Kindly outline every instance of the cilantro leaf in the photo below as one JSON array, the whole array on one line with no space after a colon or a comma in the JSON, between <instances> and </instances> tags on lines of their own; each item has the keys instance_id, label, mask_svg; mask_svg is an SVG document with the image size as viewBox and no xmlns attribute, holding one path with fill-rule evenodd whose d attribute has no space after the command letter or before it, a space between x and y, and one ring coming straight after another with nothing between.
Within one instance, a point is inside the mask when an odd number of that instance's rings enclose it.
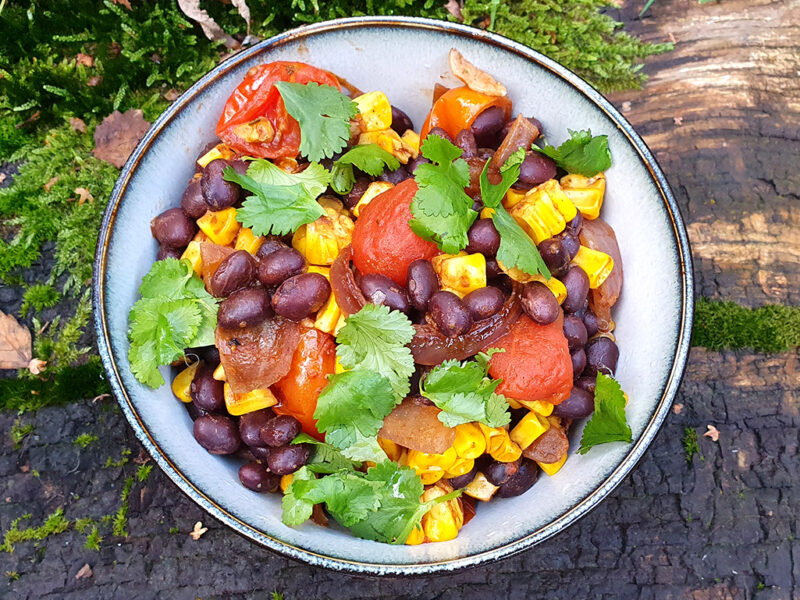
<instances>
[{"instance_id":1,"label":"cilantro leaf","mask_svg":"<svg viewBox=\"0 0 800 600\"><path fill-rule=\"evenodd\" d=\"M449 360L435 367L420 384L420 394L431 400L441 411L438 416L439 420L448 427L454 427L460 424L477 421L491 427L500 427L510 422L510 415L508 411L508 404L503 396L494 392L501 380L493 380L488 377L488 362L492 354L502 350L490 349L488 353L478 353L476 361L468 361L461 363L455 360Z\"/></svg>"},{"instance_id":2,"label":"cilantro leaf","mask_svg":"<svg viewBox=\"0 0 800 600\"><path fill-rule=\"evenodd\" d=\"M581 455L586 453L593 447L600 444L619 441L631 443L632 439L632 432L626 420L625 409L626 399L617 380L598 372L596 381L595 394L595 409L591 418L585 426L578 451Z\"/></svg>"},{"instance_id":3,"label":"cilantro leaf","mask_svg":"<svg viewBox=\"0 0 800 600\"><path fill-rule=\"evenodd\" d=\"M331 174L321 164L314 162L310 163L304 170L298 173L288 173L268 160L262 159L253 160L247 170L247 175L262 184L278 186L291 186L302 185L315 199L326 190L330 182Z\"/></svg>"},{"instance_id":4,"label":"cilantro leaf","mask_svg":"<svg viewBox=\"0 0 800 600\"><path fill-rule=\"evenodd\" d=\"M570 173L575 173L590 177L611 167L612 160L608 144L608 139L606 135L592 136L591 130L577 131L568 130L571 137L561 144L558 148L548 145L541 149L533 145L532 149L552 158L558 166Z\"/></svg>"},{"instance_id":5,"label":"cilantro leaf","mask_svg":"<svg viewBox=\"0 0 800 600\"><path fill-rule=\"evenodd\" d=\"M343 155L334 163L331 173L331 187L336 193L341 195L349 193L352 189L355 182L353 166L372 176L379 176L386 166L393 171L400 167L400 163L393 155L376 144L365 144L356 146Z\"/></svg>"},{"instance_id":6,"label":"cilantro leaf","mask_svg":"<svg viewBox=\"0 0 800 600\"><path fill-rule=\"evenodd\" d=\"M409 222L412 231L421 238L435 242L440 249L449 254L456 254L468 244L467 231L477 216L477 212L472 209L473 200L464 192L470 183L469 167L466 161L460 158L462 151L456 146L439 136L428 134L421 148L422 155L433 163L419 165L415 172L415 180L419 188L412 201L411 210L413 217Z\"/></svg>"},{"instance_id":7,"label":"cilantro leaf","mask_svg":"<svg viewBox=\"0 0 800 600\"><path fill-rule=\"evenodd\" d=\"M338 358L345 369L364 369L376 372L389 380L396 396L399 400L406 396L410 388L409 379L414 371L414 361L410 350L406 345L411 342L415 331L412 324L406 316L398 311L390 311L388 307L380 305L366 304L360 311L347 317L345 324L336 336Z\"/></svg>"},{"instance_id":8,"label":"cilantro leaf","mask_svg":"<svg viewBox=\"0 0 800 600\"><path fill-rule=\"evenodd\" d=\"M315 475L309 468L304 466L293 474L292 483L286 490L282 500L282 522L287 525L293 526L300 525L311 517L315 502L303 497L307 492L308 487L303 482L315 482Z\"/></svg>"},{"instance_id":9,"label":"cilantro leaf","mask_svg":"<svg viewBox=\"0 0 800 600\"><path fill-rule=\"evenodd\" d=\"M312 452L306 465L309 470L316 473L332 473L341 470L351 470L360 467L360 463L354 461L345 457L339 449L325 442L322 442L305 433L301 433L292 440L291 444L307 443L313 446Z\"/></svg>"},{"instance_id":10,"label":"cilantro leaf","mask_svg":"<svg viewBox=\"0 0 800 600\"><path fill-rule=\"evenodd\" d=\"M304 84L280 81L275 84L284 102L287 112L298 121L301 130L300 153L313 162L332 157L347 145L350 137L350 119L355 117L358 112L357 104L333 87L312 82Z\"/></svg>"},{"instance_id":11,"label":"cilantro leaf","mask_svg":"<svg viewBox=\"0 0 800 600\"><path fill-rule=\"evenodd\" d=\"M328 384L319 395L314 415L319 431L325 432L326 442L341 450L345 457L355 460L371 460L377 462L387 459L377 442L377 434L383 424L383 420L391 411L397 403L389 381L378 373L363 369L357 369L330 376Z\"/></svg>"},{"instance_id":12,"label":"cilantro leaf","mask_svg":"<svg viewBox=\"0 0 800 600\"><path fill-rule=\"evenodd\" d=\"M492 159L487 161L480 176L480 183L481 197L485 207L494 208L500 205L507 192L511 187L519 178L521 165L525 157L525 149L520 147L517 151L511 154L499 171L501 178L501 182L497 185L492 185L488 178L488 172Z\"/></svg>"}]
</instances>

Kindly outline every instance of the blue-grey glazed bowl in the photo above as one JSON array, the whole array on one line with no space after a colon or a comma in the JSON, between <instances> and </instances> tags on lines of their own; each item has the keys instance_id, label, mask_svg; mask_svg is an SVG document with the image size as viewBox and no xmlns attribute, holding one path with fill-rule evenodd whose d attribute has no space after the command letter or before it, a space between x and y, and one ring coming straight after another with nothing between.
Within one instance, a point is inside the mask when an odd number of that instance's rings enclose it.
<instances>
[{"instance_id":1,"label":"blue-grey glazed bowl","mask_svg":"<svg viewBox=\"0 0 800 600\"><path fill-rule=\"evenodd\" d=\"M332 569L367 574L410 575L451 571L505 557L547 539L590 511L629 473L654 438L676 393L688 354L693 308L690 251L685 229L665 178L647 147L620 113L587 83L553 61L508 39L461 25L422 19L365 17L314 24L271 38L223 62L183 94L153 125L128 160L113 191L100 232L94 275L94 315L99 348L115 396L140 441L177 486L212 515L254 542L293 558ZM238 483L238 460L206 454L195 442L188 413L166 385L154 391L135 381L128 362L127 317L142 277L155 259L157 247L149 232L150 219L169 207L177 206L200 149L214 137L214 127L226 99L251 65L280 59L304 61L335 72L365 91L381 89L420 126L429 108L433 84L456 85L448 70L447 53L456 46L467 58L506 84L516 112L535 116L543 122L550 142L560 143L568 136L567 129L591 128L593 134L607 134L615 163L607 173L607 189L603 217L617 230L625 271L625 290L615 312L621 354L617 375L630 398L627 412L635 442L597 447L584 456L573 455L556 477L543 476L527 494L482 505L478 514L452 542L411 546L392 546L358 539L338 527L323 528L311 523L291 529L280 522L280 495L256 495ZM573 431L573 454L582 431Z\"/></svg>"}]
</instances>

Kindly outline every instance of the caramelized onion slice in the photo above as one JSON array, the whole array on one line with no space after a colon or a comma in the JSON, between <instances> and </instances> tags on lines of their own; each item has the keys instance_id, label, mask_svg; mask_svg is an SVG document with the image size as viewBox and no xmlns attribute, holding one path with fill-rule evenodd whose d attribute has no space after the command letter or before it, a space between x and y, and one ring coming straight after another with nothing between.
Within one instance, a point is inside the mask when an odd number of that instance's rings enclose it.
<instances>
[{"instance_id":1,"label":"caramelized onion slice","mask_svg":"<svg viewBox=\"0 0 800 600\"><path fill-rule=\"evenodd\" d=\"M366 304L366 300L357 284L353 273L350 267L350 263L353 253L352 246L348 245L340 251L337 257L332 264L330 274L330 280L335 299L337 304L346 315L354 314L360 310Z\"/></svg>"},{"instance_id":2,"label":"caramelized onion slice","mask_svg":"<svg viewBox=\"0 0 800 600\"><path fill-rule=\"evenodd\" d=\"M233 248L216 244L212 242L200 242L201 262L202 260L201 273L202 278L206 284L210 278L216 271L218 267L224 259L235 251Z\"/></svg>"},{"instance_id":3,"label":"caramelized onion slice","mask_svg":"<svg viewBox=\"0 0 800 600\"><path fill-rule=\"evenodd\" d=\"M599 218L593 220L585 219L579 236L582 245L608 254L614 259L614 266L611 273L602 285L590 292L590 306L598 318L598 325L601 331L610 331L613 327L613 321L611 317L611 309L617 301L622 291L623 279L623 263L615 234L611 226Z\"/></svg>"},{"instance_id":4,"label":"caramelized onion slice","mask_svg":"<svg viewBox=\"0 0 800 600\"><path fill-rule=\"evenodd\" d=\"M401 446L429 454L441 454L451 447L455 439L455 431L447 427L438 419L438 414L442 411L434 406L426 404L418 397L410 397L403 400L384 420L384 424L378 435Z\"/></svg>"},{"instance_id":5,"label":"caramelized onion slice","mask_svg":"<svg viewBox=\"0 0 800 600\"><path fill-rule=\"evenodd\" d=\"M531 121L520 114L514 121L508 133L499 147L493 156L489 170L490 174L494 174L499 178L499 170L505 163L510 156L520 148L524 148L527 152L540 133L537 127L531 123Z\"/></svg>"}]
</instances>

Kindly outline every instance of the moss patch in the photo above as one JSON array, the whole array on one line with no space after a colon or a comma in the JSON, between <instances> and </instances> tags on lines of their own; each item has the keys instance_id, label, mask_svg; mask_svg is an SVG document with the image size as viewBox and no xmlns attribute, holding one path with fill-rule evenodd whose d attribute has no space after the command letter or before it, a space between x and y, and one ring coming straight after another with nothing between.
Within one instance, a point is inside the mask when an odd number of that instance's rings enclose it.
<instances>
[{"instance_id":1,"label":"moss patch","mask_svg":"<svg viewBox=\"0 0 800 600\"><path fill-rule=\"evenodd\" d=\"M700 449L698 441L698 436L696 430L691 427L686 427L684 431L684 435L682 442L687 463L691 464L694 455L698 455L703 462L705 459Z\"/></svg>"},{"instance_id":2,"label":"moss patch","mask_svg":"<svg viewBox=\"0 0 800 600\"><path fill-rule=\"evenodd\" d=\"M700 298L696 305L692 345L714 350L749 348L761 352L781 352L800 346L800 307L773 305L752 309L733 303Z\"/></svg>"},{"instance_id":3,"label":"moss patch","mask_svg":"<svg viewBox=\"0 0 800 600\"><path fill-rule=\"evenodd\" d=\"M19 525L23 520L30 519L32 515L28 514L13 520L9 529L5 532L2 545L0 545L0 551L4 551L12 554L16 544L24 541L43 540L49 536L61 533L68 529L70 522L64 517L63 510L60 508L47 517L43 525L36 527L32 527L19 529Z\"/></svg>"}]
</instances>

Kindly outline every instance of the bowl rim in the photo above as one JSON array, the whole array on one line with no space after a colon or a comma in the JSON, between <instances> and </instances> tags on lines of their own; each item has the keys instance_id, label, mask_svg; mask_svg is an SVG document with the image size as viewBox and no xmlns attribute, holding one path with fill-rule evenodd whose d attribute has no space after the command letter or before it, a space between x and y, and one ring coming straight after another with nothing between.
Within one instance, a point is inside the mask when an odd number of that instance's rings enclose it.
<instances>
[{"instance_id":1,"label":"bowl rim","mask_svg":"<svg viewBox=\"0 0 800 600\"><path fill-rule=\"evenodd\" d=\"M552 537L588 513L610 494L635 466L657 434L675 396L688 359L694 311L692 258L687 232L666 178L646 144L620 112L601 94L577 75L531 48L497 34L457 23L417 17L364 16L339 19L302 26L266 39L220 63L198 80L160 115L137 145L121 171L105 210L98 238L92 285L93 315L99 353L113 393L136 436L159 466L179 489L214 517L251 541L292 559L334 570L366 575L427 575L440 572L452 572L508 557ZM533 62L563 80L589 100L612 120L634 148L650 175L664 203L672 228L681 274L681 297L680 324L672 366L656 410L638 439L615 469L591 493L561 516L527 535L492 549L453 559L412 564L371 563L331 557L287 543L252 527L215 502L193 484L167 456L145 428L123 385L113 356L105 314L105 295L106 259L116 214L131 177L152 143L169 123L203 90L214 83L218 77L264 50L325 32L364 27L389 27L440 32L478 40L511 52Z\"/></svg>"}]
</instances>

